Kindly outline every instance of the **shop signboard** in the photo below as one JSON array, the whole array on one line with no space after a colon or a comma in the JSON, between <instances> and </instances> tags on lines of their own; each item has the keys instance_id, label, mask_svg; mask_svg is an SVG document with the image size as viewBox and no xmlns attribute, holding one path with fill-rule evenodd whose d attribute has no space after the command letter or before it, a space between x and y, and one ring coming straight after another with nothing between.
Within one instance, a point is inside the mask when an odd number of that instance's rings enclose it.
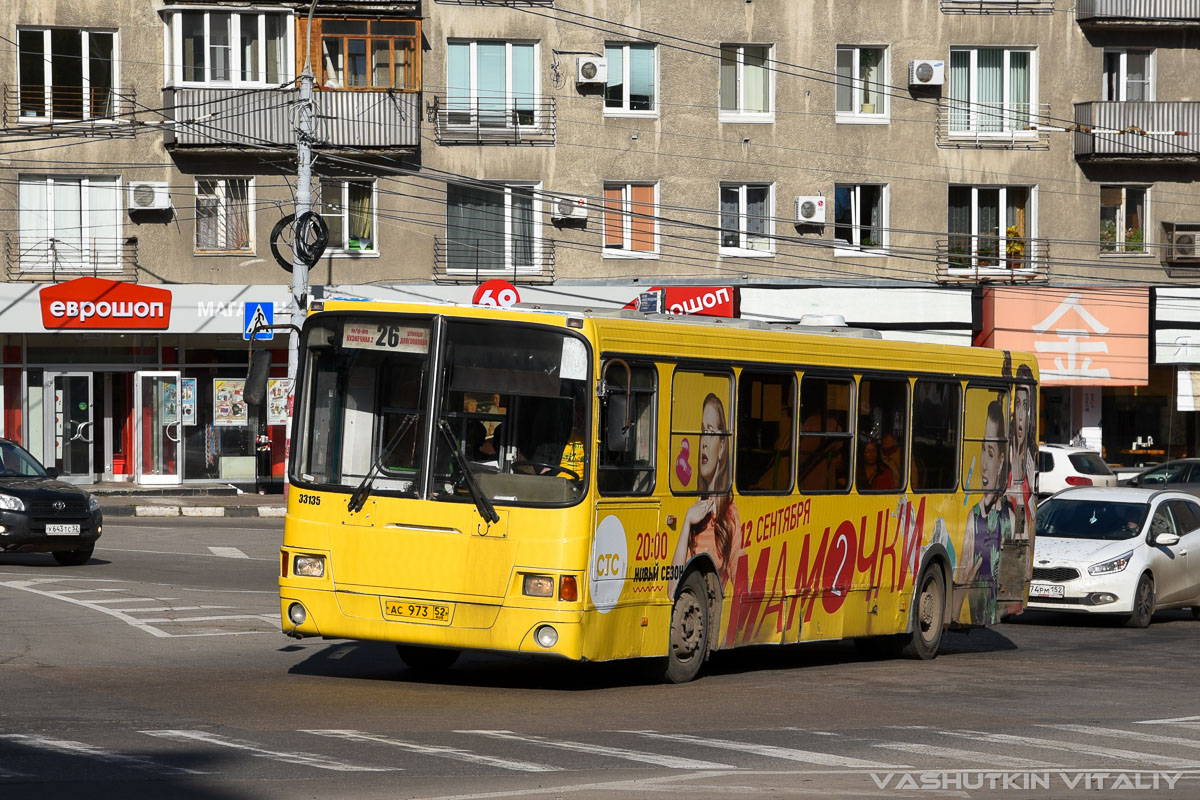
<instances>
[{"instance_id":1,"label":"shop signboard","mask_svg":"<svg viewBox=\"0 0 1200 800\"><path fill-rule=\"evenodd\" d=\"M245 379L227 379L215 378L213 382L213 425L217 427L241 427L247 425L248 418L247 407L243 397Z\"/></svg>"},{"instance_id":2,"label":"shop signboard","mask_svg":"<svg viewBox=\"0 0 1200 800\"><path fill-rule=\"evenodd\" d=\"M678 286L676 287L654 287L647 292L640 293L638 297L626 303L624 308L637 309L642 305L644 295L661 292L658 310L665 314L711 316L731 318L738 316L738 288L730 286Z\"/></svg>"},{"instance_id":3,"label":"shop signboard","mask_svg":"<svg viewBox=\"0 0 1200 800\"><path fill-rule=\"evenodd\" d=\"M170 326L172 295L170 290L156 287L92 277L81 277L73 280L44 287L39 290L42 324L46 330L165 330Z\"/></svg>"}]
</instances>

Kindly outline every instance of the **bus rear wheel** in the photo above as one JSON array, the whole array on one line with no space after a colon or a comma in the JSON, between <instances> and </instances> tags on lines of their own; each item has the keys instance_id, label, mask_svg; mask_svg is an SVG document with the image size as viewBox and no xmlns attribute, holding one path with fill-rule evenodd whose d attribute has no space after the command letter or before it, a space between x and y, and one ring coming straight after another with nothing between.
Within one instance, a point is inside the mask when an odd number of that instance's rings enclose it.
<instances>
[{"instance_id":1,"label":"bus rear wheel","mask_svg":"<svg viewBox=\"0 0 1200 800\"><path fill-rule=\"evenodd\" d=\"M935 565L931 565L922 573L913 611L913 628L900 652L904 657L921 660L933 659L937 655L945 624L945 585L941 569Z\"/></svg>"},{"instance_id":2,"label":"bus rear wheel","mask_svg":"<svg viewBox=\"0 0 1200 800\"><path fill-rule=\"evenodd\" d=\"M438 648L410 645L403 645L397 644L396 649L400 657L411 670L422 672L430 672L446 670L452 667L460 655L460 650Z\"/></svg>"},{"instance_id":3,"label":"bus rear wheel","mask_svg":"<svg viewBox=\"0 0 1200 800\"><path fill-rule=\"evenodd\" d=\"M699 571L693 571L685 578L672 607L671 626L666 665L663 675L666 681L673 683L685 683L694 679L699 672L707 655L711 630L707 586L703 574Z\"/></svg>"}]
</instances>

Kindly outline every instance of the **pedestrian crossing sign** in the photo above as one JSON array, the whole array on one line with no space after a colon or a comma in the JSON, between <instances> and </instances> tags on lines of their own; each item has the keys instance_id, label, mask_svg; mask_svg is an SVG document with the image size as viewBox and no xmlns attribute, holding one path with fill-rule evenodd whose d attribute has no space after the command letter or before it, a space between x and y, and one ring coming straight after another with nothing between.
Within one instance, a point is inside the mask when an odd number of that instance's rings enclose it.
<instances>
[{"instance_id":1,"label":"pedestrian crossing sign","mask_svg":"<svg viewBox=\"0 0 1200 800\"><path fill-rule=\"evenodd\" d=\"M243 327L244 332L243 338L249 341L252 337L256 340L273 340L275 331L268 329L255 332L255 328L274 325L274 302L248 302L244 304Z\"/></svg>"}]
</instances>

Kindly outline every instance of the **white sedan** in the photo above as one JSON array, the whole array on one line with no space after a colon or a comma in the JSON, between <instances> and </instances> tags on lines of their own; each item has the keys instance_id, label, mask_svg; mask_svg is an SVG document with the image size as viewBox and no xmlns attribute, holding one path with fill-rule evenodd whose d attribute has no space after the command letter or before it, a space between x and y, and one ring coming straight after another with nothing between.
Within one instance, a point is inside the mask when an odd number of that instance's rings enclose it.
<instances>
[{"instance_id":1,"label":"white sedan","mask_svg":"<svg viewBox=\"0 0 1200 800\"><path fill-rule=\"evenodd\" d=\"M1191 607L1193 615L1200 620L1200 499L1179 491L1117 487L1113 488L1085 487L1062 491L1037 506L1032 579L1027 607L1032 609L1122 616L1127 627L1147 627L1155 610Z\"/></svg>"}]
</instances>

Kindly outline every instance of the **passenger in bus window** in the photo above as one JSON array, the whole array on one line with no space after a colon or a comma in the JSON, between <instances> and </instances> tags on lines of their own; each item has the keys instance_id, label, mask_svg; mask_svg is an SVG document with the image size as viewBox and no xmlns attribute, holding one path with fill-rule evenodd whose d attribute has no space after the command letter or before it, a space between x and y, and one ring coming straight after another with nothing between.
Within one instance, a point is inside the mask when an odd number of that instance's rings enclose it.
<instances>
[{"instance_id":1,"label":"passenger in bus window","mask_svg":"<svg viewBox=\"0 0 1200 800\"><path fill-rule=\"evenodd\" d=\"M1034 458L1037 451L1036 442L1035 406L1031 386L1019 383L1015 388L1012 419L1012 465L1011 486L1017 511L1015 519L1014 537L1018 539L1028 539L1034 523L1033 485L1035 476ZM1026 364L1020 364L1017 370L1017 378L1032 381L1032 369Z\"/></svg>"},{"instance_id":2,"label":"passenger in bus window","mask_svg":"<svg viewBox=\"0 0 1200 800\"><path fill-rule=\"evenodd\" d=\"M862 456L862 463L859 468L858 481L859 490L883 491L894 490L897 484L897 479L892 467L881 459L880 447L874 440L869 440L863 445Z\"/></svg>"},{"instance_id":3,"label":"passenger in bus window","mask_svg":"<svg viewBox=\"0 0 1200 800\"><path fill-rule=\"evenodd\" d=\"M998 580L1001 542L1011 539L1015 517L1006 495L1009 478L1008 449L1005 445L1005 416L1001 401L997 399L988 403L986 421L980 457L980 488L984 495L971 510L964 540L963 564L969 566L965 581L970 587L968 594L971 624L989 624L994 621Z\"/></svg>"},{"instance_id":4,"label":"passenger in bus window","mask_svg":"<svg viewBox=\"0 0 1200 800\"><path fill-rule=\"evenodd\" d=\"M901 449L897 440L896 436L889 432L883 434L880 441L880 460L890 468L894 476L897 480L897 486L899 483L899 477L902 473L901 462L900 464Z\"/></svg>"},{"instance_id":5,"label":"passenger in bus window","mask_svg":"<svg viewBox=\"0 0 1200 800\"><path fill-rule=\"evenodd\" d=\"M729 581L731 564L741 552L740 529L740 516L732 495L732 477L730 453L730 438L723 401L711 392L704 400L699 451L700 459L697 487L702 494L686 513L672 564L680 567L697 554L706 553L711 557L723 586ZM672 596L678 579L669 581L668 589Z\"/></svg>"}]
</instances>

